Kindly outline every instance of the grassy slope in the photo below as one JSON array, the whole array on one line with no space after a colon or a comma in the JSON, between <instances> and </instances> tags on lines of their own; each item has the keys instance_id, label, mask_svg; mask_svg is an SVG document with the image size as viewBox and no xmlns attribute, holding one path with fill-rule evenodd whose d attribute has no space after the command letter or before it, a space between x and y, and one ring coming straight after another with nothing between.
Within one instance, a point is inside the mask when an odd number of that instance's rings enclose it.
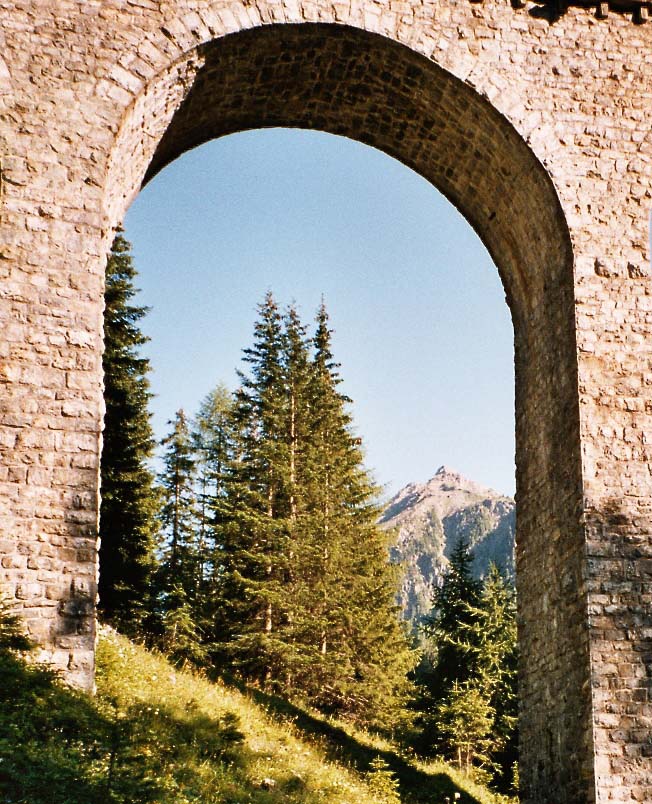
<instances>
[{"instance_id":1,"label":"grassy slope","mask_svg":"<svg viewBox=\"0 0 652 804\"><path fill-rule=\"evenodd\" d=\"M165 660L111 632L104 632L98 646L97 699L64 689L50 677L10 661L3 667L5 684L0 691L0 801L15 804L146 804L219 804L387 804L364 780L369 763L379 754L399 777L403 803L445 804L447 799L465 804L494 804L495 799L486 791L461 778L445 765L419 766L398 756L388 745L280 701L257 694L246 695L234 689L172 668Z\"/></svg>"}]
</instances>

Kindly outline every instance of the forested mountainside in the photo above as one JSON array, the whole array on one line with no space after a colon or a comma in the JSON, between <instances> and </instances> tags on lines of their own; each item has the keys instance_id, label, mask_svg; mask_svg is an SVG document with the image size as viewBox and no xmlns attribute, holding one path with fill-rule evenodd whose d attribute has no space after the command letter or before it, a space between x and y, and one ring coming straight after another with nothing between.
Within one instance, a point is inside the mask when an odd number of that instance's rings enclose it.
<instances>
[{"instance_id":1,"label":"forested mountainside","mask_svg":"<svg viewBox=\"0 0 652 804\"><path fill-rule=\"evenodd\" d=\"M492 560L506 574L514 576L515 503L513 499L473 482L443 465L430 480L423 484L411 483L399 491L389 502L379 522L384 529L397 529L398 537L391 553L391 561L402 564L404 571L398 601L405 618L415 625L430 611L433 588L440 583L447 566L449 556L460 539L467 539L474 553L474 574L479 578L484 577Z\"/></svg>"}]
</instances>

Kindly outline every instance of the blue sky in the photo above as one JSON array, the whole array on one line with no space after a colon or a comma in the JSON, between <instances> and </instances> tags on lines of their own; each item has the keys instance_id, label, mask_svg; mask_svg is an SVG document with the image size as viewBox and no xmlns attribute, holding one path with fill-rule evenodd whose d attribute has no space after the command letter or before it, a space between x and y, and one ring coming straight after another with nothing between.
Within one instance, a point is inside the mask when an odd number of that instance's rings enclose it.
<instances>
[{"instance_id":1,"label":"blue sky","mask_svg":"<svg viewBox=\"0 0 652 804\"><path fill-rule=\"evenodd\" d=\"M344 390L353 400L354 421L366 447L367 464L388 495L410 481L425 481L444 463L506 494L514 491L513 331L502 287L494 263L467 222L438 191L415 173L379 151L347 139L317 132L271 129L241 133L216 140L186 154L161 172L134 200L124 223L139 273L140 302L152 308L142 327L151 340L146 351L152 362L153 420L158 438L166 432L166 423L180 406L194 414L200 399L221 380L234 389L242 350L251 343L256 306L269 288L283 306L295 300L306 323L311 321L323 294L334 330L334 349L344 380Z\"/></svg>"}]
</instances>

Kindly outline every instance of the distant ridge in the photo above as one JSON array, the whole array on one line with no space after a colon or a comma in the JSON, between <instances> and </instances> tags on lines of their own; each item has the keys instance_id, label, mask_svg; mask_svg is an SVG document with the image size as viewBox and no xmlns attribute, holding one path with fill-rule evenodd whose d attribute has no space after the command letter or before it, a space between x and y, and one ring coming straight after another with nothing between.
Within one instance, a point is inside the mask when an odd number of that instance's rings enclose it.
<instances>
[{"instance_id":1,"label":"distant ridge","mask_svg":"<svg viewBox=\"0 0 652 804\"><path fill-rule=\"evenodd\" d=\"M410 483L391 498L380 519L380 525L385 529L398 529L397 541L391 552L391 560L405 569L398 597L398 601L404 616L415 628L430 611L434 588L441 583L451 552L461 538L466 538L473 549L475 558L473 569L477 577L484 577L492 560L505 573L513 577L514 568L515 503L513 499L465 477L450 467L440 466L433 477L424 484Z\"/></svg>"}]
</instances>

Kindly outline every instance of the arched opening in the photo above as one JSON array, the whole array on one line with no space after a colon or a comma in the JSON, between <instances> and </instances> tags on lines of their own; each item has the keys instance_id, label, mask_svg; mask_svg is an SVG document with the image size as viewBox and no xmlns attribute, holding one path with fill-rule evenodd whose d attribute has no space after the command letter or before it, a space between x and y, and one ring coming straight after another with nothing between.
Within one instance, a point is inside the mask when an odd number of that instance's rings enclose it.
<instances>
[{"instance_id":1,"label":"arched opening","mask_svg":"<svg viewBox=\"0 0 652 804\"><path fill-rule=\"evenodd\" d=\"M156 434L163 438L169 420L180 406L189 414L217 380L235 389L242 348L249 342L254 311L268 287L280 304L293 300L308 321L324 297L334 331L334 343L347 395L354 400L355 429L363 439L366 462L387 499L409 483L426 482L443 463L480 484L510 496L514 495L513 331L501 281L486 249L461 214L428 182L386 154L351 139L316 131L277 128L252 130L216 139L185 154L158 174L133 201L123 225L132 244L142 301L151 308L142 325L151 340L145 350L152 362L153 418Z\"/></svg>"},{"instance_id":2,"label":"arched opening","mask_svg":"<svg viewBox=\"0 0 652 804\"><path fill-rule=\"evenodd\" d=\"M583 532L575 514L581 501L581 481L573 288L573 259L567 226L549 175L511 125L474 90L429 61L391 40L344 26L305 24L269 26L227 36L195 49L151 81L124 119L112 153L105 198L109 224L117 225L140 185L185 151L215 137L252 128L278 126L320 129L371 144L410 166L444 193L476 229L499 269L511 311L515 334L518 534L517 565L521 619L522 687L523 780L531 797L579 785L591 753L589 664L587 643L583 633L584 593L582 569ZM564 556L558 555L563 532Z\"/></svg>"}]
</instances>

